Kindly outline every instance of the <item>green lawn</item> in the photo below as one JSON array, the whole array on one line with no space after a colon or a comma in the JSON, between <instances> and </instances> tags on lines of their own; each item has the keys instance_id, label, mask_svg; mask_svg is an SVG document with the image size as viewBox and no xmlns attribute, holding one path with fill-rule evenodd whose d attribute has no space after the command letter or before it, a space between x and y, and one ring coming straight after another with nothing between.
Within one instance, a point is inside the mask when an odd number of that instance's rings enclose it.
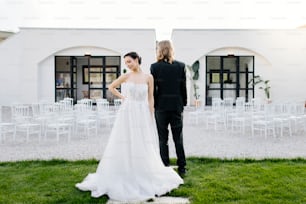
<instances>
[{"instance_id":1,"label":"green lawn","mask_svg":"<svg viewBox=\"0 0 306 204\"><path fill-rule=\"evenodd\" d=\"M199 158L189 158L187 161L189 170L185 179L185 184L178 189L171 192L169 196L175 196L188 197L192 203L198 204L211 203L281 203L306 203L306 159L282 160L283 159L272 160L226 160ZM16 162L0 163L0 203L106 203L108 197L104 196L98 199L91 198L89 192L81 192L74 187L75 183L79 182L90 172L94 172L98 163L96 160L77 161L73 162L60 160L54 160L50 161L36 161Z\"/></svg>"}]
</instances>

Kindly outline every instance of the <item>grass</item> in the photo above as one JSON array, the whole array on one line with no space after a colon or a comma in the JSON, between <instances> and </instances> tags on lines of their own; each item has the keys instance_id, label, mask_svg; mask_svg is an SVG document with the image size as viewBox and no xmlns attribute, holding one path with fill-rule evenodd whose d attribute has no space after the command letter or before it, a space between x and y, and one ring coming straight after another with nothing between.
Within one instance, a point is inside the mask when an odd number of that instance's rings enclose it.
<instances>
[{"instance_id":1,"label":"grass","mask_svg":"<svg viewBox=\"0 0 306 204\"><path fill-rule=\"evenodd\" d=\"M170 196L175 196L188 197L192 203L196 204L213 203L285 203L306 203L306 159L297 159L287 160L283 159L261 160L228 160L197 158L190 158L187 160L188 166L188 172L185 178L185 184L170 193ZM98 162L94 160L78 161L53 160L49 161L33 161L11 162L0 163L0 203L105 203L108 199L106 195L100 198L90 198L90 192L81 192L74 187L75 183L79 182L90 172L95 172Z\"/></svg>"}]
</instances>

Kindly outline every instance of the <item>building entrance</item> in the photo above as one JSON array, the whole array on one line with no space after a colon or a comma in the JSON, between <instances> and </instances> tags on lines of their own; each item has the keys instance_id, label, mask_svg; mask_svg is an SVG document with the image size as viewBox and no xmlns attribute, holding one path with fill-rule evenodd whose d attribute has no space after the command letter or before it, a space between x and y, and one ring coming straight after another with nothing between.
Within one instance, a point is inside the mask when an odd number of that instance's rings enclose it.
<instances>
[{"instance_id":1,"label":"building entrance","mask_svg":"<svg viewBox=\"0 0 306 204\"><path fill-rule=\"evenodd\" d=\"M230 55L226 56L206 56L206 105L211 105L212 98L222 98L220 99L229 98L234 98L234 102L237 97L245 97L246 101L248 101L254 97L254 87L248 83L254 76L254 56L233 56Z\"/></svg>"},{"instance_id":2,"label":"building entrance","mask_svg":"<svg viewBox=\"0 0 306 204\"><path fill-rule=\"evenodd\" d=\"M85 56L55 56L55 101L59 101L66 97L73 98L75 103L79 100L85 98L94 99L105 98L112 104L114 97L108 89L108 85L117 78L120 74L120 56L95 56L87 55Z\"/></svg>"}]
</instances>

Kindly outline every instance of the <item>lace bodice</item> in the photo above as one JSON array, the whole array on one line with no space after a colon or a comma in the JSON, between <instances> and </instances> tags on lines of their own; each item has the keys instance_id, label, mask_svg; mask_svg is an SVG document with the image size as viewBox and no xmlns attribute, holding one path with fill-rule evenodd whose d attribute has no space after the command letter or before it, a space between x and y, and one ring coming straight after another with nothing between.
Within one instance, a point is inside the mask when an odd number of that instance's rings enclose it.
<instances>
[{"instance_id":1,"label":"lace bodice","mask_svg":"<svg viewBox=\"0 0 306 204\"><path fill-rule=\"evenodd\" d=\"M148 92L148 88L147 84L143 83L136 83L129 82L122 84L122 93L126 98L126 100L139 101L147 101Z\"/></svg>"}]
</instances>

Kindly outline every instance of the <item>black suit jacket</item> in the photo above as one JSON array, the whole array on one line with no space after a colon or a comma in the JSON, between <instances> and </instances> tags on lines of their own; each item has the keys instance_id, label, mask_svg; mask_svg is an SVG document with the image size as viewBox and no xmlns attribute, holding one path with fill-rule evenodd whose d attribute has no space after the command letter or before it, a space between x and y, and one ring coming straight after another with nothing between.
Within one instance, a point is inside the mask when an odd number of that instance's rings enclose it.
<instances>
[{"instance_id":1,"label":"black suit jacket","mask_svg":"<svg viewBox=\"0 0 306 204\"><path fill-rule=\"evenodd\" d=\"M181 62L175 61L171 64L164 61L160 61L152 64L150 69L154 79L154 104L155 110L170 111L183 111L184 107L187 103L186 77L185 64Z\"/></svg>"}]
</instances>

